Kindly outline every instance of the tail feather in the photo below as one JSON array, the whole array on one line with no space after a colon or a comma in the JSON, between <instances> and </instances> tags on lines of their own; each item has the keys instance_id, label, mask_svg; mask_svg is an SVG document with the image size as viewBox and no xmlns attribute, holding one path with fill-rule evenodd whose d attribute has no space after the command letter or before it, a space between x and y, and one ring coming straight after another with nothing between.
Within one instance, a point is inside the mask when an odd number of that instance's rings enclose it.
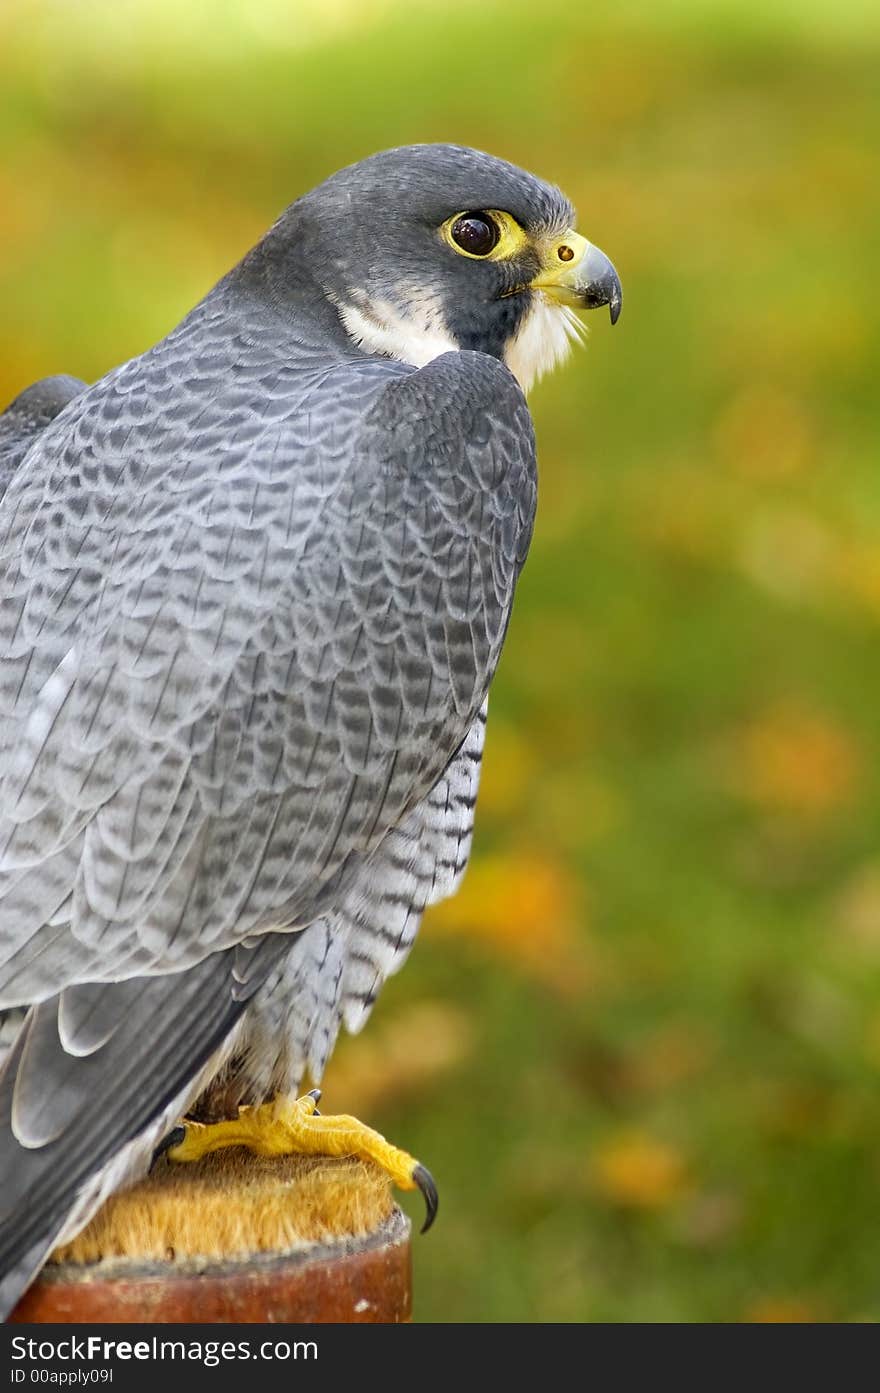
<instances>
[{"instance_id":1,"label":"tail feather","mask_svg":"<svg viewBox=\"0 0 880 1393\"><path fill-rule=\"evenodd\" d=\"M170 1107L203 1078L205 1067L229 1041L247 1004L233 975L234 957L232 950L214 955L186 972L141 979L133 992L131 982L89 988L107 1018L117 1017L105 1043L88 1054L77 1054L69 1022L59 1031L59 996L32 1008L0 1072L0 1313L6 1316L74 1216L90 1217L83 1205L90 1195L102 1198L101 1178L139 1138L147 1159ZM253 991L263 979L262 972L254 978ZM290 946L280 939L279 952Z\"/></svg>"}]
</instances>

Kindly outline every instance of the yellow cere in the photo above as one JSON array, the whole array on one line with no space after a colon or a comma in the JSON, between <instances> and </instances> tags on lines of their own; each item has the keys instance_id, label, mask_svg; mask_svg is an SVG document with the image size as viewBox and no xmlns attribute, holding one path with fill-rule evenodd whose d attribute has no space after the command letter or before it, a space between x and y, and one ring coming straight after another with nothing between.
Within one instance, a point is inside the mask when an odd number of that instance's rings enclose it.
<instances>
[{"instance_id":1,"label":"yellow cere","mask_svg":"<svg viewBox=\"0 0 880 1393\"><path fill-rule=\"evenodd\" d=\"M578 269L591 244L586 239L569 228L561 237L554 237L544 251L542 257L543 265L541 270L532 282L532 288L547 290L558 300L582 306L582 299L577 287Z\"/></svg>"}]
</instances>

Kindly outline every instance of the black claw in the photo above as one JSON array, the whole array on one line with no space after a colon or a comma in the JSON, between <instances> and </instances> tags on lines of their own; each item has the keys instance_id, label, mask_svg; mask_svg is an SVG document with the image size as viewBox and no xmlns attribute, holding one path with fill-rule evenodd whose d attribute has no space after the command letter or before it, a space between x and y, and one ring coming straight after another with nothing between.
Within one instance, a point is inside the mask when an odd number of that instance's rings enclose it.
<instances>
[{"instance_id":1,"label":"black claw","mask_svg":"<svg viewBox=\"0 0 880 1393\"><path fill-rule=\"evenodd\" d=\"M153 1153L151 1164L155 1164L157 1160L169 1150L183 1142L186 1136L186 1129L183 1125L178 1125L168 1133L156 1148Z\"/></svg>"},{"instance_id":2,"label":"black claw","mask_svg":"<svg viewBox=\"0 0 880 1393\"><path fill-rule=\"evenodd\" d=\"M429 1230L433 1223L437 1213L439 1200L436 1184L431 1174L426 1167L419 1163L414 1168L412 1177L422 1194L426 1207L426 1216L425 1221L420 1231L423 1235Z\"/></svg>"},{"instance_id":3,"label":"black claw","mask_svg":"<svg viewBox=\"0 0 880 1393\"><path fill-rule=\"evenodd\" d=\"M307 1096L312 1096L315 1100L316 1104L319 1103L322 1096L322 1090L319 1088L314 1088L308 1091ZM322 1115L321 1114L317 1106L316 1106L312 1115L318 1117Z\"/></svg>"}]
</instances>

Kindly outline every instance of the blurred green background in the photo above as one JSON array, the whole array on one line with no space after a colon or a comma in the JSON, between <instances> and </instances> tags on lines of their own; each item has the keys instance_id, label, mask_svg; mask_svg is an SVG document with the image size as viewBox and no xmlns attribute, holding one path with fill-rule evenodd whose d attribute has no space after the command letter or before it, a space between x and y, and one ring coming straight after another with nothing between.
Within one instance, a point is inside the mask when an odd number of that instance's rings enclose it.
<instances>
[{"instance_id":1,"label":"blurred green background","mask_svg":"<svg viewBox=\"0 0 880 1393\"><path fill-rule=\"evenodd\" d=\"M329 1109L358 1111L429 1162L441 1185L441 1220L416 1249L416 1317L423 1320L872 1320L880 1317L880 478L878 467L880 20L873 2L630 0L607 6L268 0L7 0L0 13L0 401L52 371L94 378L161 337L297 194L339 166L384 146L428 139L477 144L561 183L580 208L580 228L614 258L626 289L620 326L593 315L590 347L533 395L542 473L538 528L494 696L474 862L462 895L429 918L406 972L387 986L365 1035L340 1047L326 1082Z\"/></svg>"}]
</instances>

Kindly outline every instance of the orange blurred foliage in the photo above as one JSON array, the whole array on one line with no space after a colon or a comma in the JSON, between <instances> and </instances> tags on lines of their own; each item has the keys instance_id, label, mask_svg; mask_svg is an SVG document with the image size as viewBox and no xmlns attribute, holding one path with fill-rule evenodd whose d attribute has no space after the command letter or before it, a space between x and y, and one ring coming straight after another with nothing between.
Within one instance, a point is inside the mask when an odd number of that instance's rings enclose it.
<instances>
[{"instance_id":1,"label":"orange blurred foliage","mask_svg":"<svg viewBox=\"0 0 880 1393\"><path fill-rule=\"evenodd\" d=\"M592 1159L591 1170L592 1185L601 1197L613 1205L635 1210L658 1211L667 1208L680 1198L688 1187L688 1166L681 1152L664 1141L640 1131L627 1131L610 1137L598 1147Z\"/></svg>"},{"instance_id":2,"label":"orange blurred foliage","mask_svg":"<svg viewBox=\"0 0 880 1393\"><path fill-rule=\"evenodd\" d=\"M462 935L499 953L506 960L561 995L580 993L593 976L580 926L584 918L579 888L571 872L561 863L525 852L475 858L459 894L431 911L427 921L430 932Z\"/></svg>"},{"instance_id":3,"label":"orange blurred foliage","mask_svg":"<svg viewBox=\"0 0 880 1393\"><path fill-rule=\"evenodd\" d=\"M348 1037L342 1037L329 1066L322 1087L330 1110L342 1109L366 1116L392 1101L396 1103L421 1092L427 1085L451 1072L465 1061L473 1050L474 1034L472 1023L466 1013L443 1002L424 1001L402 1009L387 1021L374 1023L367 1033L355 1043Z\"/></svg>"},{"instance_id":4,"label":"orange blurred foliage","mask_svg":"<svg viewBox=\"0 0 880 1393\"><path fill-rule=\"evenodd\" d=\"M741 726L726 740L721 759L723 781L732 792L768 811L781 812L817 819L834 813L852 802L858 789L862 758L852 733L823 714L792 701L775 704Z\"/></svg>"},{"instance_id":5,"label":"orange blurred foliage","mask_svg":"<svg viewBox=\"0 0 880 1393\"><path fill-rule=\"evenodd\" d=\"M777 1296L765 1298L757 1302L748 1309L742 1319L745 1323L808 1323L821 1322L827 1319L819 1303L810 1298Z\"/></svg>"}]
</instances>

